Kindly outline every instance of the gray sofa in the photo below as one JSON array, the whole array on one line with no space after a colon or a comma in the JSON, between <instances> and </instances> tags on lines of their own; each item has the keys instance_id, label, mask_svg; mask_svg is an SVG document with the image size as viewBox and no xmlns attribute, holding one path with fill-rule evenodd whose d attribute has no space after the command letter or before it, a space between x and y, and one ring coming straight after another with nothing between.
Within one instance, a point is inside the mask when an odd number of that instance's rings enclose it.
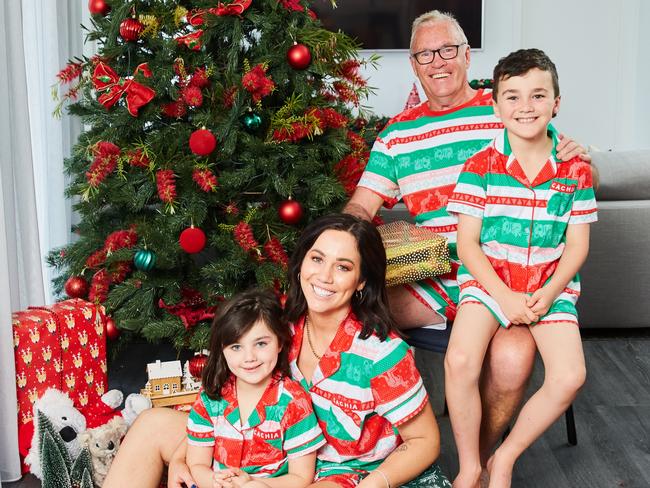
<instances>
[{"instance_id":1,"label":"gray sofa","mask_svg":"<svg viewBox=\"0 0 650 488\"><path fill-rule=\"evenodd\" d=\"M599 221L591 226L590 253L588 259L581 272L582 294L578 302L581 326L587 328L617 328L650 327L650 149L644 150L620 152L592 152L592 164L597 168L600 178L600 185L597 191ZM401 220L411 220L403 204L397 204L393 209L381 211L385 221Z\"/></svg>"},{"instance_id":2,"label":"gray sofa","mask_svg":"<svg viewBox=\"0 0 650 488\"><path fill-rule=\"evenodd\" d=\"M600 185L596 193L598 204L598 221L591 226L590 254L581 272L582 293L578 303L579 319L583 327L610 328L650 327L650 149L644 150L612 152L592 152L592 164L597 168L600 178Z\"/></svg>"}]
</instances>

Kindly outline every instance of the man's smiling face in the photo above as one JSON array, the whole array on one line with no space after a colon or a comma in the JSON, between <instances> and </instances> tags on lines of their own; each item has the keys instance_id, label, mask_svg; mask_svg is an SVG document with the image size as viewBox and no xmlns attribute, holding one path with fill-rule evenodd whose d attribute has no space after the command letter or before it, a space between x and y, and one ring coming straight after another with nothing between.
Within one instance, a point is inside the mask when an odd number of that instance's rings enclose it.
<instances>
[{"instance_id":1,"label":"man's smiling face","mask_svg":"<svg viewBox=\"0 0 650 488\"><path fill-rule=\"evenodd\" d=\"M428 99L439 105L456 105L456 97L459 103L463 103L467 84L467 71L470 60L470 50L467 44L459 45L457 57L444 61L437 52L431 64L420 65L412 56L411 61L412 67ZM416 31L411 48L411 54L417 53L424 50L435 50L448 46L463 44L457 31L450 22L442 21L422 24Z\"/></svg>"}]
</instances>

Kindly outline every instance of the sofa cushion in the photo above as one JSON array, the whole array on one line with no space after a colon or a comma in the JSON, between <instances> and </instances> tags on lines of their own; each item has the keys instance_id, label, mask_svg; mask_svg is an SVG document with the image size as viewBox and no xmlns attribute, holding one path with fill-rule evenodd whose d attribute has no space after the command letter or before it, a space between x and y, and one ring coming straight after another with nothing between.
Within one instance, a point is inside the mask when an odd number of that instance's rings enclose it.
<instances>
[{"instance_id":1,"label":"sofa cushion","mask_svg":"<svg viewBox=\"0 0 650 488\"><path fill-rule=\"evenodd\" d=\"M600 184L596 194L597 199L602 201L613 200L643 200L650 199L650 149L642 150L607 152L596 151L591 153L592 159L592 164L596 167L599 174Z\"/></svg>"}]
</instances>

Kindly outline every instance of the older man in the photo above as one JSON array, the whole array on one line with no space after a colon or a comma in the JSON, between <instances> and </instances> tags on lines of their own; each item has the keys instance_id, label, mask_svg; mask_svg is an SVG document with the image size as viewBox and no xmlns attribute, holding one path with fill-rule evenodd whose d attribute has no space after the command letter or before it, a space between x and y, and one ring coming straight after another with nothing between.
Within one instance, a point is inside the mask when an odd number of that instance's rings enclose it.
<instances>
[{"instance_id":1,"label":"older man","mask_svg":"<svg viewBox=\"0 0 650 488\"><path fill-rule=\"evenodd\" d=\"M383 205L391 207L401 198L418 225L427 226L448 239L452 261L452 272L444 276L390 289L389 295L390 307L402 329L443 324L454 319L458 299L456 237L456 217L447 213L446 206L465 160L486 145L503 126L493 113L491 93L487 90L473 90L468 83L467 72L470 62L470 47L462 29L453 16L432 10L413 21L410 51L411 65L427 97L427 102L405 111L390 120L374 144L367 167L345 211L370 220ZM495 334L487 353L481 384L483 411L481 434L481 453L485 461L521 402L534 361L535 345L527 327L514 327L506 330L502 328ZM565 160L583 152L582 148L569 139L562 139L557 148L559 158Z\"/></svg>"}]
</instances>

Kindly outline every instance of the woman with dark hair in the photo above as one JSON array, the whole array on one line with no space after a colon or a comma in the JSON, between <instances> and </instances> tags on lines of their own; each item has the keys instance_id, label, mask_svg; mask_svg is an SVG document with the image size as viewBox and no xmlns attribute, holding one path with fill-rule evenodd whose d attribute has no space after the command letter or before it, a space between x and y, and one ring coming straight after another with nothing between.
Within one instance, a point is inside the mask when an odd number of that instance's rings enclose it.
<instances>
[{"instance_id":1,"label":"woman with dark hair","mask_svg":"<svg viewBox=\"0 0 650 488\"><path fill-rule=\"evenodd\" d=\"M319 449L314 488L363 487L387 488L405 486L450 487L449 482L433 463L438 456L440 444L438 427L408 345L393 330L393 321L387 307L385 284L386 257L379 234L373 225L350 215L336 214L319 218L305 229L296 246L289 265L289 291L284 313L292 323L293 340L289 356L291 375L310 393L314 409L327 443ZM125 486L156 487L165 462L170 463L168 487L180 488L183 481L190 488L193 482L185 465L184 417L176 412L158 413L153 409L137 420L125 438L104 486L108 488ZM146 442L156 430L163 435L150 446Z\"/></svg>"},{"instance_id":2,"label":"woman with dark hair","mask_svg":"<svg viewBox=\"0 0 650 488\"><path fill-rule=\"evenodd\" d=\"M379 233L371 223L346 214L332 214L316 220L304 230L292 255L289 266L289 293L284 311L292 325L294 340L289 356L292 377L310 393L315 411L327 443L319 449L314 487L378 487L405 486L424 471L427 482L417 486L451 486L436 466L431 466L439 454L439 431L421 379L408 346L393 330L393 321L387 306L385 283L386 257Z\"/></svg>"}]
</instances>

